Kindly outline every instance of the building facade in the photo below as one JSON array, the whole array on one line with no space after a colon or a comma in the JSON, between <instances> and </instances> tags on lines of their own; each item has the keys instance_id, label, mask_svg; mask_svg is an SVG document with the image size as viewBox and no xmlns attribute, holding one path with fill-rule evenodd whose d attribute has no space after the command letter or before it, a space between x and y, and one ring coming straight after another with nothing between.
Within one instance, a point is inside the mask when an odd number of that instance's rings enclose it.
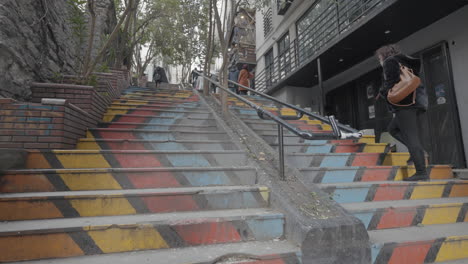
<instances>
[{"instance_id":1,"label":"building facade","mask_svg":"<svg viewBox=\"0 0 468 264\"><path fill-rule=\"evenodd\" d=\"M429 95L429 109L421 125L423 133L422 137L432 163L451 164L457 167L466 167L466 154L468 150L468 59L468 32L465 28L468 23L468 1L462 0L442 1L432 0L293 0L274 0L270 6L257 13L257 73L256 80L257 88L291 103L325 114L334 114L341 122L359 129L374 129L378 140L385 140L386 127L391 118L383 102L374 99L382 84L381 69L373 54L380 46L392 43L398 43L404 52L422 59L422 77Z\"/></svg>"}]
</instances>

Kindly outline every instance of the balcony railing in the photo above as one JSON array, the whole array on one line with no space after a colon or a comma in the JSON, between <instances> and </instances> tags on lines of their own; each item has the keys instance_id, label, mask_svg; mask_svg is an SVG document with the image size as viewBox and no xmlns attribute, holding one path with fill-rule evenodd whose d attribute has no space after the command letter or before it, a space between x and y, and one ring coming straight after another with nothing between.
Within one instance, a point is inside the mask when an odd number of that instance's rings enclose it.
<instances>
[{"instance_id":1,"label":"balcony railing","mask_svg":"<svg viewBox=\"0 0 468 264\"><path fill-rule=\"evenodd\" d=\"M285 79L293 72L309 62L311 58L324 48L330 42L349 30L358 21L366 16L387 0L320 0L313 8L317 8L317 12L311 11L310 16L307 17L308 25L299 32L298 36L283 53L274 58L273 63L269 65L261 72L256 75L255 79L256 87L259 91L264 92L270 89Z\"/></svg>"}]
</instances>

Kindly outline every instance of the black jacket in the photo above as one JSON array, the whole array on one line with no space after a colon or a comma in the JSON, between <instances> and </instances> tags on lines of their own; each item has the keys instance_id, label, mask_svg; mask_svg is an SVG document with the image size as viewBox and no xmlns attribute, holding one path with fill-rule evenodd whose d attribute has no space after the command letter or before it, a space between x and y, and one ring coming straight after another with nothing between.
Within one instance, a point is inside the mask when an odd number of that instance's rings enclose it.
<instances>
[{"instance_id":1,"label":"black jacket","mask_svg":"<svg viewBox=\"0 0 468 264\"><path fill-rule=\"evenodd\" d=\"M421 64L420 60L403 54L399 54L388 58L384 61L383 66L383 85L380 91L381 96L385 98L387 97L388 92L394 85L400 81L400 63L405 66L413 70L414 74L420 76ZM414 108L426 111L428 104L428 99L427 94L425 88L422 83L416 90L416 103L413 105L405 107L395 106L387 102L389 109L393 112L403 108ZM400 102L400 104L408 104L412 103L412 94Z\"/></svg>"}]
</instances>

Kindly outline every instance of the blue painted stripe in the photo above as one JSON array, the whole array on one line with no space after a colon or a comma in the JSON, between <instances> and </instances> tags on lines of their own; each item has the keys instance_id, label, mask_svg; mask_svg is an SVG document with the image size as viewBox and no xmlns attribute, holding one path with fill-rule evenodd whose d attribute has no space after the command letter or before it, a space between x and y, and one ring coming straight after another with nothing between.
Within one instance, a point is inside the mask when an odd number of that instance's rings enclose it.
<instances>
[{"instance_id":1,"label":"blue painted stripe","mask_svg":"<svg viewBox=\"0 0 468 264\"><path fill-rule=\"evenodd\" d=\"M343 203L364 202L367 195L369 189L367 188L362 188L342 189L338 188L334 191L333 196L333 198L336 202L341 203Z\"/></svg>"},{"instance_id":2,"label":"blue painted stripe","mask_svg":"<svg viewBox=\"0 0 468 264\"><path fill-rule=\"evenodd\" d=\"M151 143L152 149L157 150L178 150L178 151L182 150L186 150L186 148L182 144L174 142L165 142L163 143Z\"/></svg>"},{"instance_id":3,"label":"blue painted stripe","mask_svg":"<svg viewBox=\"0 0 468 264\"><path fill-rule=\"evenodd\" d=\"M346 164L350 155L351 154L342 154L338 155L335 155L325 156L320 165L320 167L341 167L346 166Z\"/></svg>"},{"instance_id":4,"label":"blue painted stripe","mask_svg":"<svg viewBox=\"0 0 468 264\"><path fill-rule=\"evenodd\" d=\"M170 133L155 133L141 132L137 132L136 135L145 140L175 140L174 136Z\"/></svg>"},{"instance_id":5,"label":"blue painted stripe","mask_svg":"<svg viewBox=\"0 0 468 264\"><path fill-rule=\"evenodd\" d=\"M332 148L332 146L330 145L313 145L308 147L306 152L304 153L330 153Z\"/></svg>"},{"instance_id":6,"label":"blue painted stripe","mask_svg":"<svg viewBox=\"0 0 468 264\"><path fill-rule=\"evenodd\" d=\"M322 179L322 183L332 183L349 182L353 182L355 177L358 170L359 169L354 169L356 170L347 170L327 171Z\"/></svg>"},{"instance_id":7,"label":"blue painted stripe","mask_svg":"<svg viewBox=\"0 0 468 264\"><path fill-rule=\"evenodd\" d=\"M281 237L283 234L284 221L281 217L276 219L267 219L269 220L257 219L247 220L246 223L254 235L255 239L260 240L265 240L277 238Z\"/></svg>"},{"instance_id":8,"label":"blue painted stripe","mask_svg":"<svg viewBox=\"0 0 468 264\"><path fill-rule=\"evenodd\" d=\"M198 154L168 154L167 157L168 159L174 167L208 167L212 166L209 163L202 155Z\"/></svg>"},{"instance_id":9,"label":"blue painted stripe","mask_svg":"<svg viewBox=\"0 0 468 264\"><path fill-rule=\"evenodd\" d=\"M367 229L369 226L369 224L373 217L373 212L369 212L367 213L354 213L353 215L363 222L363 223Z\"/></svg>"},{"instance_id":10,"label":"blue painted stripe","mask_svg":"<svg viewBox=\"0 0 468 264\"><path fill-rule=\"evenodd\" d=\"M370 263L375 263L377 257L381 250L382 250L383 246L382 244L373 244L371 247L371 252L372 262Z\"/></svg>"},{"instance_id":11,"label":"blue painted stripe","mask_svg":"<svg viewBox=\"0 0 468 264\"><path fill-rule=\"evenodd\" d=\"M184 172L183 174L192 186L200 186L221 185L231 185L233 184L229 177L223 172L219 171L221 172Z\"/></svg>"}]
</instances>

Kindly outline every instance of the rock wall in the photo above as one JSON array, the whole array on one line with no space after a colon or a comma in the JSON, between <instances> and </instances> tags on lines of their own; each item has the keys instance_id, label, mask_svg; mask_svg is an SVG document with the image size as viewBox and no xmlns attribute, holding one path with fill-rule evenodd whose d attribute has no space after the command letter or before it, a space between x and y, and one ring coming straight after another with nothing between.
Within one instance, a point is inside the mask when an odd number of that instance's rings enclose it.
<instances>
[{"instance_id":1,"label":"rock wall","mask_svg":"<svg viewBox=\"0 0 468 264\"><path fill-rule=\"evenodd\" d=\"M76 32L75 24L71 22L76 16L68 0L0 0L0 97L8 97L23 101L29 100L31 95L29 84L33 81L49 81L63 74L75 74L79 69L80 61L83 56L83 43L80 44L79 37ZM97 43L101 42L104 35L108 34L115 22L115 11L113 0L97 0L99 20L96 27ZM86 32L83 39L86 43ZM88 26L84 25L85 31Z\"/></svg>"}]
</instances>

